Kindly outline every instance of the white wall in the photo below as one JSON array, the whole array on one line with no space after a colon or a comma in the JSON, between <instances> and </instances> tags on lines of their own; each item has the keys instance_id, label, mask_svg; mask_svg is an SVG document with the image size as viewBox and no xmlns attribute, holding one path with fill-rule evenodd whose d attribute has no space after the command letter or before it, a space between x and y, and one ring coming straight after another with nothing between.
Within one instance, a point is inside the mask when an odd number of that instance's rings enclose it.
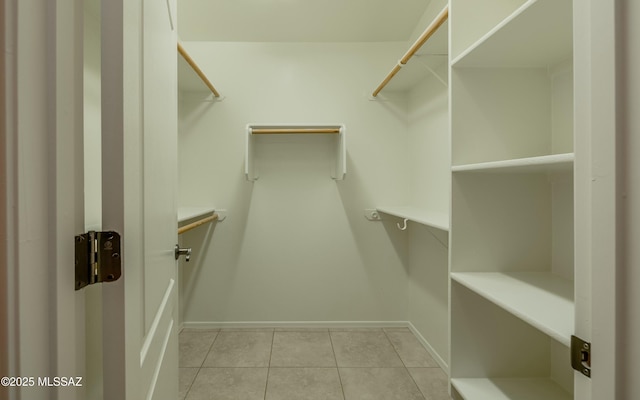
<instances>
[{"instance_id":1,"label":"white wall","mask_svg":"<svg viewBox=\"0 0 640 400\"><path fill-rule=\"evenodd\" d=\"M436 212L448 213L450 200L450 152L448 99L448 88L438 79L429 75L409 93L408 113L409 117L409 139L408 154L410 162L409 174L410 180L410 204ZM410 268L408 314L408 319L418 331L444 364L449 364L448 298L448 232L443 231L418 224L412 224L409 233L409 264ZM446 61L437 72L447 79Z\"/></svg>"},{"instance_id":2,"label":"white wall","mask_svg":"<svg viewBox=\"0 0 640 400\"><path fill-rule=\"evenodd\" d=\"M388 72L389 66L405 49L404 43L331 44L313 43L226 43L192 42L184 45L226 98L223 102L202 103L199 96L183 95L180 105L179 161L180 206L211 205L229 210L227 219L211 227L208 234L195 230L182 236L181 244L192 246L196 255L190 264L182 263L180 285L183 322L271 321L385 321L406 320L408 295L406 237L398 233L393 224L366 221L363 210L381 204L404 204L408 197L407 124L406 103L370 101L365 97ZM347 177L342 183L330 179L332 149L323 137L269 137L257 146L256 164L260 178L256 183L245 182L243 174L245 127L246 123L345 123L347 127Z\"/></svg>"}]
</instances>

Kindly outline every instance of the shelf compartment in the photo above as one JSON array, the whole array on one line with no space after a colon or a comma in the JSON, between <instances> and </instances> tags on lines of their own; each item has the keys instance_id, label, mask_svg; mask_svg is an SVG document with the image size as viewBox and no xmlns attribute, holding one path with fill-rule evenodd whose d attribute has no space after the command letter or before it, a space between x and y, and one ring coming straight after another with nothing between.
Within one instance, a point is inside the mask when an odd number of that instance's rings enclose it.
<instances>
[{"instance_id":1,"label":"shelf compartment","mask_svg":"<svg viewBox=\"0 0 640 400\"><path fill-rule=\"evenodd\" d=\"M334 141L335 151L335 163L333 169L332 178L336 180L343 180L346 174L346 126L343 124L325 125L321 124L249 124L246 126L245 167L245 176L248 181L256 181L258 177L254 170L254 156L253 152L255 135L262 136L272 135L293 134L311 135L316 134L331 135L335 137Z\"/></svg>"},{"instance_id":2,"label":"shelf compartment","mask_svg":"<svg viewBox=\"0 0 640 400\"><path fill-rule=\"evenodd\" d=\"M544 378L491 379L485 378L481 379L469 378L457 379L452 379L451 382L456 391L466 400L536 400L540 399L551 400L571 400L573 397L552 380Z\"/></svg>"},{"instance_id":3,"label":"shelf compartment","mask_svg":"<svg viewBox=\"0 0 640 400\"><path fill-rule=\"evenodd\" d=\"M456 67L547 67L572 58L572 2L568 0L529 0L514 12L454 59L451 64Z\"/></svg>"},{"instance_id":4,"label":"shelf compartment","mask_svg":"<svg viewBox=\"0 0 640 400\"><path fill-rule=\"evenodd\" d=\"M387 214L402 218L428 226L447 231L449 230L449 215L445 213L432 212L415 207L407 206L398 206L388 207L377 207L377 211Z\"/></svg>"},{"instance_id":5,"label":"shelf compartment","mask_svg":"<svg viewBox=\"0 0 640 400\"><path fill-rule=\"evenodd\" d=\"M472 273L464 272L450 273L453 280L526 322L565 346L570 346L570 339L574 331L574 321L573 282L545 272L516 272L510 273L476 272Z\"/></svg>"},{"instance_id":6,"label":"shelf compartment","mask_svg":"<svg viewBox=\"0 0 640 400\"><path fill-rule=\"evenodd\" d=\"M573 170L574 157L574 153L565 153L543 156L522 158L507 160L458 165L452 167L452 172L506 173L526 173L549 172L568 172Z\"/></svg>"}]
</instances>

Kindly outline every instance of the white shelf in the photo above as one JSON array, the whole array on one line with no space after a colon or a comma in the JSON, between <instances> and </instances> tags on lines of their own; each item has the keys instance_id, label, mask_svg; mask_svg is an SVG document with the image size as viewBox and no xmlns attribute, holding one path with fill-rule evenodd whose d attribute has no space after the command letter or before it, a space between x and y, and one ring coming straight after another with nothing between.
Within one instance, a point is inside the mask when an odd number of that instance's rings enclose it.
<instances>
[{"instance_id":1,"label":"white shelf","mask_svg":"<svg viewBox=\"0 0 640 400\"><path fill-rule=\"evenodd\" d=\"M467 378L463 379L452 379L451 382L460 395L466 400L569 400L574 398L564 390L556 383L549 379L541 378L515 379L478 379Z\"/></svg>"},{"instance_id":2,"label":"white shelf","mask_svg":"<svg viewBox=\"0 0 640 400\"><path fill-rule=\"evenodd\" d=\"M392 215L425 225L448 231L449 229L449 215L445 213L432 212L415 207L405 206L397 206L395 207L377 207L377 210L386 214Z\"/></svg>"},{"instance_id":3,"label":"white shelf","mask_svg":"<svg viewBox=\"0 0 640 400\"><path fill-rule=\"evenodd\" d=\"M564 153L544 156L532 157L499 161L486 162L452 166L452 172L487 172L498 173L502 172L509 173L555 172L570 171L573 169L574 158L574 153Z\"/></svg>"},{"instance_id":4,"label":"white shelf","mask_svg":"<svg viewBox=\"0 0 640 400\"><path fill-rule=\"evenodd\" d=\"M479 273L456 272L451 274L452 279L521 319L566 346L570 346L570 339L574 331L574 309L573 282L545 272Z\"/></svg>"},{"instance_id":5,"label":"white shelf","mask_svg":"<svg viewBox=\"0 0 640 400\"><path fill-rule=\"evenodd\" d=\"M529 0L517 10L467 49L452 61L452 66L457 67L545 67L554 65L566 60L572 58L572 0Z\"/></svg>"},{"instance_id":6,"label":"white shelf","mask_svg":"<svg viewBox=\"0 0 640 400\"><path fill-rule=\"evenodd\" d=\"M338 133L326 133L335 136L334 147L335 145L335 164L333 168L332 178L335 180L344 180L346 173L346 126L343 124L249 124L246 126L245 157L245 176L248 181L257 181L258 175L254 170L253 154L254 136L253 129L268 130L275 131L267 134L325 134L320 132L312 132L315 130L337 130Z\"/></svg>"},{"instance_id":7,"label":"white shelf","mask_svg":"<svg viewBox=\"0 0 640 400\"><path fill-rule=\"evenodd\" d=\"M214 213L215 209L214 207L179 207L177 211L178 219L178 223L182 223L187 221L193 219L208 215Z\"/></svg>"}]
</instances>

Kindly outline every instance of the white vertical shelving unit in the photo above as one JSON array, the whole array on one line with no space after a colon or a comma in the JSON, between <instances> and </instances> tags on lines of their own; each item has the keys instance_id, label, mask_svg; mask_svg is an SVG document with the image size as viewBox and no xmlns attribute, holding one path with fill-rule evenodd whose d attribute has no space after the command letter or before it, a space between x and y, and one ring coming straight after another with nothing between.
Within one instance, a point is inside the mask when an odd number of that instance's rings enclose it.
<instances>
[{"instance_id":1,"label":"white vertical shelving unit","mask_svg":"<svg viewBox=\"0 0 640 400\"><path fill-rule=\"evenodd\" d=\"M454 398L515 400L530 399L572 399L573 373L569 360L570 337L574 330L573 247L573 44L572 29L573 9L571 0L519 0L499 1L451 0L451 67L452 199L450 244L451 378Z\"/></svg>"}]
</instances>

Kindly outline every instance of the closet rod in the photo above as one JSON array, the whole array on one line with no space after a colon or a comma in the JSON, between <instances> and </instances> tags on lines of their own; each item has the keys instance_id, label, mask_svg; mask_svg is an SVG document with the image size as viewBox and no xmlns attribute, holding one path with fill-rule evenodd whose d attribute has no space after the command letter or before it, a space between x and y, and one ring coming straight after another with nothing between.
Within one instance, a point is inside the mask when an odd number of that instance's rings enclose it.
<instances>
[{"instance_id":1,"label":"closet rod","mask_svg":"<svg viewBox=\"0 0 640 400\"><path fill-rule=\"evenodd\" d=\"M201 79L205 84L211 91L215 97L219 98L220 94L206 76L196 63L186 51L180 43L177 43L177 48L179 53Z\"/></svg>"},{"instance_id":2,"label":"closet rod","mask_svg":"<svg viewBox=\"0 0 640 400\"><path fill-rule=\"evenodd\" d=\"M216 221L219 217L217 213L214 213L213 215L203 218L192 223L179 228L178 233L179 235L193 229L209 222Z\"/></svg>"},{"instance_id":3,"label":"closet rod","mask_svg":"<svg viewBox=\"0 0 640 400\"><path fill-rule=\"evenodd\" d=\"M445 6L441 12L436 17L426 29L423 33L410 48L394 67L391 71L374 91L371 95L375 98L380 92L397 73L422 46L437 30L448 18L448 6Z\"/></svg>"},{"instance_id":4,"label":"closet rod","mask_svg":"<svg viewBox=\"0 0 640 400\"><path fill-rule=\"evenodd\" d=\"M252 134L340 134L340 127L335 128L252 128L251 131Z\"/></svg>"}]
</instances>

